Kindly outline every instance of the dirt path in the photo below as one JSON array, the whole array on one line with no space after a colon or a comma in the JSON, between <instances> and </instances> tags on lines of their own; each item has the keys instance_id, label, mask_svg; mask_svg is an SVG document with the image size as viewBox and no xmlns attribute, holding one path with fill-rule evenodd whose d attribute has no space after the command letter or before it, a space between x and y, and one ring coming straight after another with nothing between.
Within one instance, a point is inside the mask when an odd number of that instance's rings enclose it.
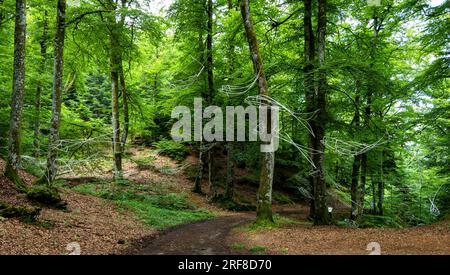
<instances>
[{"instance_id":1,"label":"dirt path","mask_svg":"<svg viewBox=\"0 0 450 275\"><path fill-rule=\"evenodd\" d=\"M246 214L237 215L221 217L211 220L177 226L167 230L156 236L146 240L142 240L141 249L131 252L132 254L145 255L223 255L238 254L230 249L226 243L226 239L231 229L236 226L250 221L254 215Z\"/></svg>"}]
</instances>

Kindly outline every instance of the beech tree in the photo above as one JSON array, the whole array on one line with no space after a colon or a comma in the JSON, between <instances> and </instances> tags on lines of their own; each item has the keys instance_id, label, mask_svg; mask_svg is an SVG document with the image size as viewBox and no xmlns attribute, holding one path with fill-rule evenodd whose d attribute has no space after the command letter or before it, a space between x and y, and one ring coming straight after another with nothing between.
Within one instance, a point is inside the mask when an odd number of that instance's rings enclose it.
<instances>
[{"instance_id":1,"label":"beech tree","mask_svg":"<svg viewBox=\"0 0 450 275\"><path fill-rule=\"evenodd\" d=\"M21 137L22 115L23 101L25 82L26 34L26 0L16 0L15 30L14 33L14 59L13 90L11 103L10 124L8 144L8 154L7 163L5 171L5 176L9 178L19 189L25 189L24 184L18 173L21 155Z\"/></svg>"},{"instance_id":2,"label":"beech tree","mask_svg":"<svg viewBox=\"0 0 450 275\"><path fill-rule=\"evenodd\" d=\"M262 152L261 171L259 187L257 194L257 222L273 222L272 209L272 187L274 174L275 156L275 152ZM249 0L240 0L240 8L246 35L254 68L254 73L257 78L257 83L260 97L269 95L267 80L265 75L264 68L260 52L258 41L254 30L252 17L250 11ZM270 112L269 111L266 128L270 129L272 124Z\"/></svg>"}]
</instances>

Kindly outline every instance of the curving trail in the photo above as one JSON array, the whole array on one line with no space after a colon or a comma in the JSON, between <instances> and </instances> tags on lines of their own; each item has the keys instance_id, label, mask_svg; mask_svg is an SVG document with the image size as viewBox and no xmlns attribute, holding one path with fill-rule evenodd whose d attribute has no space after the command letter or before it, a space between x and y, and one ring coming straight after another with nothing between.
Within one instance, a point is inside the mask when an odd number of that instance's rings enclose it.
<instances>
[{"instance_id":1,"label":"curving trail","mask_svg":"<svg viewBox=\"0 0 450 275\"><path fill-rule=\"evenodd\" d=\"M254 216L249 214L240 214L238 215L220 217L215 219L188 224L177 226L164 231L160 234L140 241L140 247L129 253L140 255L230 255L239 253L230 249L226 244L225 240L232 228L241 224L251 221Z\"/></svg>"}]
</instances>

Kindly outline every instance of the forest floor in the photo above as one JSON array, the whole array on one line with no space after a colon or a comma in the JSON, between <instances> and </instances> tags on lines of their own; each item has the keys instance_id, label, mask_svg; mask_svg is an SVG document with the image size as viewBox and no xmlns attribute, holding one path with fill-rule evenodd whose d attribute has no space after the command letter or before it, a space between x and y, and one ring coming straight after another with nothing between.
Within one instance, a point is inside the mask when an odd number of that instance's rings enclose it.
<instances>
[{"instance_id":1,"label":"forest floor","mask_svg":"<svg viewBox=\"0 0 450 275\"><path fill-rule=\"evenodd\" d=\"M450 219L433 224L409 228L347 228L335 226L314 226L301 217L296 223L288 224L273 228L265 229L253 229L246 227L238 227L232 230L226 240L231 246L246 250L257 250L265 254L312 255L367 255L372 252L369 244L375 242L379 244L381 254L391 255L427 255L431 254L450 255ZM307 212L306 206L304 210L299 212Z\"/></svg>"},{"instance_id":2,"label":"forest floor","mask_svg":"<svg viewBox=\"0 0 450 275\"><path fill-rule=\"evenodd\" d=\"M361 229L332 226L313 226L307 221L308 207L300 204L277 204L273 207L279 224L271 228L262 228L251 226L255 216L254 212L235 212L227 211L209 203L205 196L191 193L192 183L184 172L180 172L180 165L166 157L152 154L149 150L141 148L131 148L124 162L125 171L129 182L119 189L115 186L107 183L108 179L101 175L108 175L111 171L99 171L95 178L100 183L92 183L92 179L83 175L68 175L60 189L69 207L64 211L44 207L36 223L25 223L16 219L5 219L0 217L0 254L69 254L67 247L68 243L77 242L80 246L81 254L181 254L185 255L196 254L202 255L241 254L368 254L367 245L373 241L380 244L382 254L450 254L450 220L442 221L434 224L411 228L396 229L390 228L375 228ZM34 205L9 187L6 179L0 176L0 200L19 205ZM151 207L141 204L149 200L153 206L166 203L162 198L183 206L182 210L175 210ZM21 175L29 185L35 177L21 170ZM240 186L240 196L250 196L253 192ZM0 173L4 170L5 162L0 159ZM114 191L116 195L111 198L110 191ZM187 164L196 160L188 158ZM132 197L128 199L130 192L134 192ZM141 194L152 193L150 197ZM140 200L133 201L136 195Z\"/></svg>"},{"instance_id":3,"label":"forest floor","mask_svg":"<svg viewBox=\"0 0 450 275\"><path fill-rule=\"evenodd\" d=\"M128 211L119 208L115 205L106 200L81 194L70 190L60 189L62 198L67 204L67 210L60 210L43 207L36 222L29 223L13 219L0 218L0 254L24 254L55 255L68 254L72 251L66 248L71 243L75 242L80 243L81 254L109 254L120 253L132 240L156 233L156 230L146 227ZM24 195L18 193L13 190L8 180L2 176L0 180L0 201L22 206L39 206L27 201ZM29 185L36 178L31 175L21 171L21 176ZM2 174L6 163L0 158L0 174Z\"/></svg>"}]
</instances>

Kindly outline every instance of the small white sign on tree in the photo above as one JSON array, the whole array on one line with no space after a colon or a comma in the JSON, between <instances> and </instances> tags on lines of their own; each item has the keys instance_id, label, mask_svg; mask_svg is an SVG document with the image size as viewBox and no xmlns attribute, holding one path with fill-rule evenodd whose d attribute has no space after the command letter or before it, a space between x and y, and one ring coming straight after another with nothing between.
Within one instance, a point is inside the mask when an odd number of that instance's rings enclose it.
<instances>
[{"instance_id":1,"label":"small white sign on tree","mask_svg":"<svg viewBox=\"0 0 450 275\"><path fill-rule=\"evenodd\" d=\"M381 0L367 0L368 5L371 6L381 6Z\"/></svg>"}]
</instances>

